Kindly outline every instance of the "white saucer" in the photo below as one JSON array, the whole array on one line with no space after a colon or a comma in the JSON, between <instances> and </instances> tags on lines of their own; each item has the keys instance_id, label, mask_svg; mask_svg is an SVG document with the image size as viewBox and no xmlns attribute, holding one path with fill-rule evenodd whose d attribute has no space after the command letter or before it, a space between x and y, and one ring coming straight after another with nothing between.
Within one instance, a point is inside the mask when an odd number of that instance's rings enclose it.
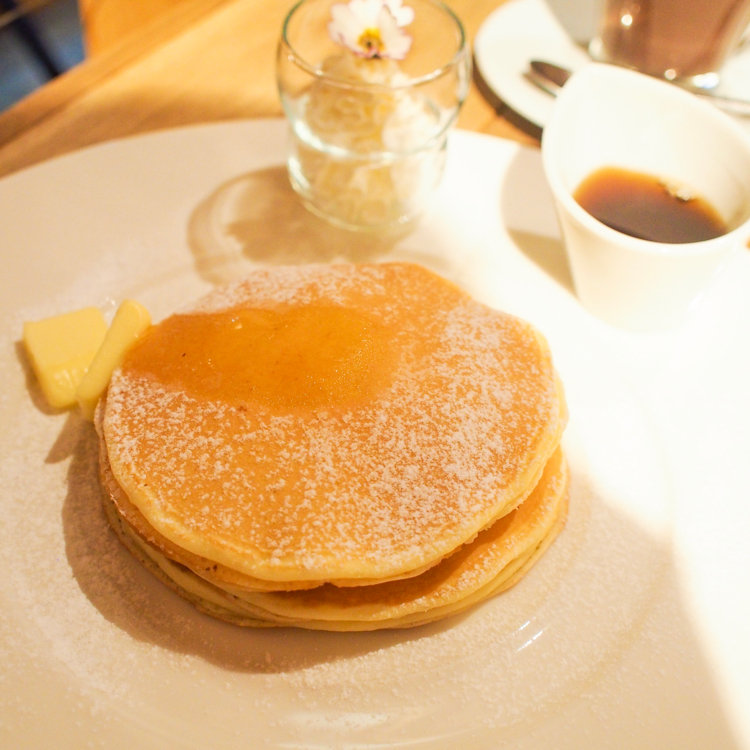
<instances>
[{"instance_id":1,"label":"white saucer","mask_svg":"<svg viewBox=\"0 0 750 750\"><path fill-rule=\"evenodd\" d=\"M574 71L591 62L586 47L595 27L596 3L591 0L578 0L574 3L557 0L509 0L485 19L474 41L474 56L477 69L486 84L504 103L528 121L541 127L546 123L555 100L525 78L524 74L531 59L549 60ZM750 44L745 43L741 49L725 66L717 93L750 99ZM750 128L750 118L742 118L743 122Z\"/></svg>"}]
</instances>

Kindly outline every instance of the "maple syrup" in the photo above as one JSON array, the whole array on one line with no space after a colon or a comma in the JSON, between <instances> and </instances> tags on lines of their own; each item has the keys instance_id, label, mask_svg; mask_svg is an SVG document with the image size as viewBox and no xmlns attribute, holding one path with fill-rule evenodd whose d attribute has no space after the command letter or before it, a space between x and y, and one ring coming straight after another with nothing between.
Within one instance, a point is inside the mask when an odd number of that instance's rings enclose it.
<instances>
[{"instance_id":1,"label":"maple syrup","mask_svg":"<svg viewBox=\"0 0 750 750\"><path fill-rule=\"evenodd\" d=\"M651 175L615 167L606 167L597 170L584 179L574 192L573 197L592 216L613 229L640 239L665 243L691 243L712 239L726 233L729 229L715 208L706 200L699 196L673 187L666 181Z\"/></svg>"}]
</instances>

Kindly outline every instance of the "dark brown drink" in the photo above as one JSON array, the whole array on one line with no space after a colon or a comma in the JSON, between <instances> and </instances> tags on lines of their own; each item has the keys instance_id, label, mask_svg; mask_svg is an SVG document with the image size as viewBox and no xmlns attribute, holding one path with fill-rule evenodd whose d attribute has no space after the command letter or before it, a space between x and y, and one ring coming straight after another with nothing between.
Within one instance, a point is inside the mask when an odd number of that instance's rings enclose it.
<instances>
[{"instance_id":1,"label":"dark brown drink","mask_svg":"<svg viewBox=\"0 0 750 750\"><path fill-rule=\"evenodd\" d=\"M669 79L693 79L697 86L712 86L718 81L718 71L737 45L750 20L750 0L606 0L598 38L591 44L591 53L597 59L633 68L645 73Z\"/></svg>"},{"instance_id":2,"label":"dark brown drink","mask_svg":"<svg viewBox=\"0 0 750 750\"><path fill-rule=\"evenodd\" d=\"M729 229L714 207L700 196L685 194L671 187L664 181L654 176L614 167L606 167L595 171L580 184L574 193L575 200L595 218L613 229L637 238L656 242L671 243L688 243L704 241L725 234Z\"/></svg>"}]
</instances>

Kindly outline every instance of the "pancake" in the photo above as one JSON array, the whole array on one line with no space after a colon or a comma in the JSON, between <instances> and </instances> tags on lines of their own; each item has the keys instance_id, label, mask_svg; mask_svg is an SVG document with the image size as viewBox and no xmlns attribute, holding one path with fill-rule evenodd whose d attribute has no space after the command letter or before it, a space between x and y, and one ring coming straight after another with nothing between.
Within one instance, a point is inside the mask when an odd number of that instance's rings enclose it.
<instances>
[{"instance_id":1,"label":"pancake","mask_svg":"<svg viewBox=\"0 0 750 750\"><path fill-rule=\"evenodd\" d=\"M111 380L101 421L102 437L114 479L151 528L182 550L252 578L281 584L378 581L420 573L521 503L534 487L560 439L565 422L565 406L545 340L527 323L479 304L455 286L417 265L373 264L268 269L209 295L195 309L171 316L143 336Z\"/></svg>"},{"instance_id":2,"label":"pancake","mask_svg":"<svg viewBox=\"0 0 750 750\"><path fill-rule=\"evenodd\" d=\"M541 556L563 527L566 518L568 498L568 471L559 448L547 465L540 481L524 503L432 568L416 577L361 587L337 587L327 583L312 590L236 595L213 585L166 557L132 530L117 512L114 502L107 503L109 517L123 542L164 582L207 614L244 626L291 626L315 629L352 631L417 626L458 613L514 585Z\"/></svg>"},{"instance_id":3,"label":"pancake","mask_svg":"<svg viewBox=\"0 0 750 750\"><path fill-rule=\"evenodd\" d=\"M532 565L563 524L567 508L566 469L559 447L567 416L564 394L544 337L527 322L485 306L436 274L411 263L297 266L259 270L243 280L221 288L149 329L126 355L99 404L95 421L100 440L100 472L108 518L125 545L163 580L208 613L244 625L292 625L335 630L409 626L454 613L513 584ZM460 586L450 577L462 569Z\"/></svg>"}]
</instances>

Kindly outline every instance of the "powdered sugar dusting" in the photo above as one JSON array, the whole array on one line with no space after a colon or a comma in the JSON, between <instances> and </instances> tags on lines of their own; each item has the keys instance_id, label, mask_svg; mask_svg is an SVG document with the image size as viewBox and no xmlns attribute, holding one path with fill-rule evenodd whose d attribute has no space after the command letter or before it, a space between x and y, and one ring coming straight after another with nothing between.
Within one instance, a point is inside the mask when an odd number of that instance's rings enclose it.
<instances>
[{"instance_id":1,"label":"powdered sugar dusting","mask_svg":"<svg viewBox=\"0 0 750 750\"><path fill-rule=\"evenodd\" d=\"M264 271L209 296L197 306L205 314L245 305L306 304L324 299L327 304L351 305L353 299L380 325L400 324L392 345L399 347L399 367L389 386L370 403L300 414L279 413L252 402L242 405L198 398L173 385L127 369L114 376L108 393L105 429L114 475L153 525L168 538L201 555L209 544L212 559L261 577L274 567L312 578L347 578L363 567L387 574L415 567L440 557L491 521L506 502L513 501L550 454L561 427L560 405L549 354L529 326L478 304L426 272L416 277L407 265L310 267ZM425 304L437 283L439 304Z\"/></svg>"},{"instance_id":2,"label":"powdered sugar dusting","mask_svg":"<svg viewBox=\"0 0 750 750\"><path fill-rule=\"evenodd\" d=\"M353 275L350 265L308 264L300 266L284 266L257 270L247 277L219 288L197 302L191 303L185 310L208 313L234 308L251 300L258 305L293 303L303 305L324 298L335 304L344 304L353 290L360 294L376 296L385 294L385 267L377 264L359 266L360 274Z\"/></svg>"},{"instance_id":3,"label":"powdered sugar dusting","mask_svg":"<svg viewBox=\"0 0 750 750\"><path fill-rule=\"evenodd\" d=\"M49 725L51 706L67 713L60 731L83 737L90 748L111 748L119 737L133 737L135 715L144 729L136 740L141 748L162 746L166 736L174 746L222 746L228 749L282 745L338 747L415 740L478 733L477 747L533 747L518 740L539 732L553 716L565 715L574 696L599 694L598 707L615 704L622 692L617 682L600 685L606 666L646 628L658 649L648 655L649 668L670 670L668 642L690 654L695 652L676 607L660 620L643 621L653 596L664 600L660 570L666 552L614 507L597 487L615 486L624 498L643 489L631 480L652 464L653 442L634 439L630 419L639 405L593 356L576 374L580 389L602 399L591 385L606 379L607 409L577 410L589 437L578 451L567 449L573 471L571 514L564 534L519 586L465 616L411 631L349 634L281 630L248 632L204 617L156 581L127 553L109 530L101 512L96 467L97 441L90 426L77 419L40 413L31 403L18 361L4 367L8 389L0 402L14 434L6 434L3 467L4 504L0 535L4 574L0 583L4 607L0 628L6 675L3 696L18 696L5 704L11 728ZM588 453L597 457L595 482L584 472ZM601 439L613 447L607 455L597 448ZM572 435L582 435L574 417ZM614 434L612 424L628 429ZM696 695L706 697L704 682ZM602 485L601 473L613 475Z\"/></svg>"}]
</instances>

